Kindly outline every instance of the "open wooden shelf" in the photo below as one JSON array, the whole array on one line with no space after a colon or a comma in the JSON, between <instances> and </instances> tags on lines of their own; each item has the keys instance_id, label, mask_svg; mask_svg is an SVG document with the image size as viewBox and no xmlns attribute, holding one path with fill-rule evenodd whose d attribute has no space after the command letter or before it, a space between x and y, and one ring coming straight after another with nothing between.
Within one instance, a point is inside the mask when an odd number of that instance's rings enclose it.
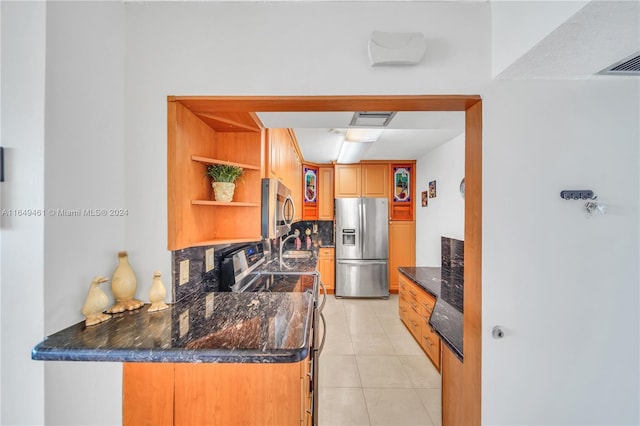
<instances>
[{"instance_id":1,"label":"open wooden shelf","mask_svg":"<svg viewBox=\"0 0 640 426\"><path fill-rule=\"evenodd\" d=\"M191 158L194 162L195 161L206 164L222 164L235 166L240 167L247 170L255 170L260 171L262 167L258 166L246 164L238 163L230 161L211 158L193 155Z\"/></svg>"},{"instance_id":2,"label":"open wooden shelf","mask_svg":"<svg viewBox=\"0 0 640 426\"><path fill-rule=\"evenodd\" d=\"M195 205L204 205L217 206L240 207L260 207L260 203L246 202L234 202L236 201L228 202L219 201L205 200L192 200L191 203Z\"/></svg>"},{"instance_id":3,"label":"open wooden shelf","mask_svg":"<svg viewBox=\"0 0 640 426\"><path fill-rule=\"evenodd\" d=\"M259 235L255 235L257 236L246 238L231 238L223 239L225 238L218 239L214 239L203 241L197 241L192 243L192 246L200 246L219 245L226 244L245 243L249 243L259 241L263 238Z\"/></svg>"},{"instance_id":4,"label":"open wooden shelf","mask_svg":"<svg viewBox=\"0 0 640 426\"><path fill-rule=\"evenodd\" d=\"M261 180L264 174L264 132L254 114L237 112L192 110L182 103L168 98L168 250L178 250L193 246L225 244L240 242L259 241L261 230ZM236 185L232 202L215 202L210 178L207 174L207 165L222 164L243 167L244 173Z\"/></svg>"}]
</instances>

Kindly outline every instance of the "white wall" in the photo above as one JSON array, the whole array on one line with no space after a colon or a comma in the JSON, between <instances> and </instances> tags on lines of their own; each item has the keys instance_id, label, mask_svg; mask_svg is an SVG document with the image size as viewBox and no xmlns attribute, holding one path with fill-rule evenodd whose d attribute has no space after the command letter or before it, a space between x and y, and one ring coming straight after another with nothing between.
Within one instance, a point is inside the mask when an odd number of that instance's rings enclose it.
<instances>
[{"instance_id":1,"label":"white wall","mask_svg":"<svg viewBox=\"0 0 640 426\"><path fill-rule=\"evenodd\" d=\"M520 58L570 17L586 5L588 1L573 0L565 1L501 1L491 1L492 37L492 77L498 76L508 67Z\"/></svg>"},{"instance_id":2,"label":"white wall","mask_svg":"<svg viewBox=\"0 0 640 426\"><path fill-rule=\"evenodd\" d=\"M5 182L1 183L2 209L42 209L44 205L45 35L45 22L46 6L44 2L2 2L1 41L1 100L2 126L1 141L5 149ZM33 345L42 339L44 331L44 312L42 286L44 270L43 266L44 246L43 238L44 220L43 216L0 216L2 270L1 303L1 376L2 416L0 423L10 425L24 424L35 425L44 423L44 364L32 361L29 356Z\"/></svg>"},{"instance_id":3,"label":"white wall","mask_svg":"<svg viewBox=\"0 0 640 426\"><path fill-rule=\"evenodd\" d=\"M465 174L465 135L463 134L435 148L417 161L416 169L416 265L441 267L441 236L445 236L464 240L464 200L459 191L460 183ZM421 207L421 191L428 191L429 182L436 180L436 198L429 198L427 207Z\"/></svg>"},{"instance_id":4,"label":"white wall","mask_svg":"<svg viewBox=\"0 0 640 426\"><path fill-rule=\"evenodd\" d=\"M640 85L638 79L574 82L495 82L484 98L483 258L483 311L482 407L483 423L492 425L535 424L638 424L639 420L639 282L638 260L639 252L639 105ZM588 218L585 214L582 201L563 201L558 194L564 189L592 189L600 201L610 206L607 215ZM491 327L498 324L505 328L505 337L500 341L490 338Z\"/></svg>"},{"instance_id":5,"label":"white wall","mask_svg":"<svg viewBox=\"0 0 640 426\"><path fill-rule=\"evenodd\" d=\"M119 2L51 2L47 9L46 149L45 156L45 204L48 209L105 209L126 209L124 195L125 182L124 161L124 6ZM48 215L45 220L45 334L51 334L83 319L81 311L91 279L98 274L110 278L117 264L117 252L124 249L124 216L74 216ZM45 414L47 424L119 424L121 420L121 388L122 366L118 363L45 362ZM109 294L109 282L103 288Z\"/></svg>"}]
</instances>

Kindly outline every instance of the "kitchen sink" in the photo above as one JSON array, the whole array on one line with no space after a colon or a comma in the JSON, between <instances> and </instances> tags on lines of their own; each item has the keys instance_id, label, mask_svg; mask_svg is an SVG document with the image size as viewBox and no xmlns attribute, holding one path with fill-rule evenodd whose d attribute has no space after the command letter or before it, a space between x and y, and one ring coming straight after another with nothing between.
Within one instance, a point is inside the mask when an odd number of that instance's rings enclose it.
<instances>
[{"instance_id":1,"label":"kitchen sink","mask_svg":"<svg viewBox=\"0 0 640 426\"><path fill-rule=\"evenodd\" d=\"M313 253L312 251L306 250L288 250L284 252L283 251L282 257L286 259L307 259L312 257Z\"/></svg>"}]
</instances>

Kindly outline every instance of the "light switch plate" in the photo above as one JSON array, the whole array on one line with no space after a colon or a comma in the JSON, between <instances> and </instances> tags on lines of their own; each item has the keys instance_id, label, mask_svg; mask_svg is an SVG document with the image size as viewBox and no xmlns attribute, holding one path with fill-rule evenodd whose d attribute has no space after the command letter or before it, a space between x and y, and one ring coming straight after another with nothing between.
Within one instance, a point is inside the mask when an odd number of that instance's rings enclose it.
<instances>
[{"instance_id":1,"label":"light switch plate","mask_svg":"<svg viewBox=\"0 0 640 426\"><path fill-rule=\"evenodd\" d=\"M206 297L205 310L205 318L208 319L212 316L214 308L214 293L208 293Z\"/></svg>"},{"instance_id":2,"label":"light switch plate","mask_svg":"<svg viewBox=\"0 0 640 426\"><path fill-rule=\"evenodd\" d=\"M179 273L179 285L183 285L189 282L189 261L188 259L180 262Z\"/></svg>"},{"instance_id":3,"label":"light switch plate","mask_svg":"<svg viewBox=\"0 0 640 426\"><path fill-rule=\"evenodd\" d=\"M180 338L181 338L188 333L189 329L189 310L185 310L179 317L179 332Z\"/></svg>"},{"instance_id":4,"label":"light switch plate","mask_svg":"<svg viewBox=\"0 0 640 426\"><path fill-rule=\"evenodd\" d=\"M214 248L210 248L205 251L205 272L208 272L214 269L215 265L214 260Z\"/></svg>"}]
</instances>

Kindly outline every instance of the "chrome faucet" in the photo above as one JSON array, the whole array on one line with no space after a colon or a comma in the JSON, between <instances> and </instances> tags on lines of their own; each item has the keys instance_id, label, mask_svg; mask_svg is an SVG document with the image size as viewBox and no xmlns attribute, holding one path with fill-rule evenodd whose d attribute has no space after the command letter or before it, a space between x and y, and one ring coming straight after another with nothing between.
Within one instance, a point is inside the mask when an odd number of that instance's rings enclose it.
<instances>
[{"instance_id":1,"label":"chrome faucet","mask_svg":"<svg viewBox=\"0 0 640 426\"><path fill-rule=\"evenodd\" d=\"M285 245L285 244L290 238L294 238L298 236L297 235L296 233L289 235L281 241L279 249L279 262L281 267L285 265L283 259L283 249Z\"/></svg>"}]
</instances>

